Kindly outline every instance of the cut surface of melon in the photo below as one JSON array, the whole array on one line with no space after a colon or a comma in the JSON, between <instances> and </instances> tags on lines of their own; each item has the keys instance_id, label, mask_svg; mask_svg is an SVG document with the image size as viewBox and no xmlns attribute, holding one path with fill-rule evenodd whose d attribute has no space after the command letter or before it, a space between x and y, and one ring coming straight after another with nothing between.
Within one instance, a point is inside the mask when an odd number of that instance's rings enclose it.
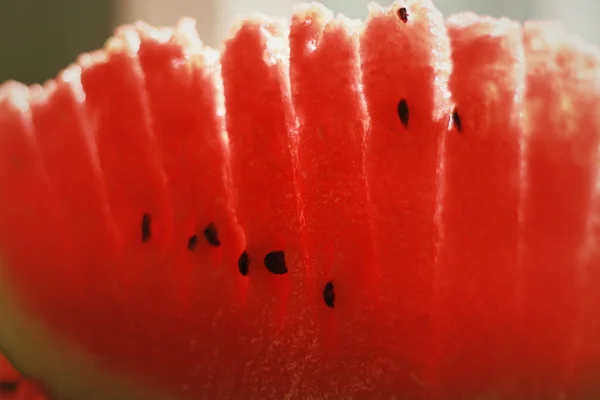
<instances>
[{"instance_id":1,"label":"cut surface of melon","mask_svg":"<svg viewBox=\"0 0 600 400\"><path fill-rule=\"evenodd\" d=\"M198 399L299 400L597 400L600 392L600 277L598 223L600 191L600 58L598 50L579 42L556 24L526 23L462 14L445 19L430 0L401 0L388 7L372 5L365 23L336 16L319 4L298 5L289 21L259 16L241 20L218 52L203 45L190 18L172 28L156 28L140 22L118 28L102 50L87 54L43 86L6 83L0 89L0 348L24 375L39 379L58 400L194 400Z\"/></svg>"}]
</instances>

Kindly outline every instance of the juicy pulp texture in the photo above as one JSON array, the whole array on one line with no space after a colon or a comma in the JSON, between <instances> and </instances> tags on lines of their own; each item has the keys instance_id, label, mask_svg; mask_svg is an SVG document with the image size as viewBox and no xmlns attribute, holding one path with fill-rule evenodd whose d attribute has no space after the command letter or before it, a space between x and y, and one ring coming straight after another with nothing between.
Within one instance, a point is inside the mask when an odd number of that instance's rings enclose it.
<instances>
[{"instance_id":1,"label":"juicy pulp texture","mask_svg":"<svg viewBox=\"0 0 600 400\"><path fill-rule=\"evenodd\" d=\"M486 391L493 381L497 393L509 397L515 383L515 334L512 322L515 316L513 300L518 267L519 223L521 180L520 175L521 113L525 84L525 70L519 24L505 20L486 19L470 14L452 16L446 23L451 42L453 68L449 83L455 105L453 127L445 136L442 177L444 183L441 198L443 206L441 213L442 238L436 262L439 267L436 283L436 297L435 304L436 328L434 345L439 362L436 375L442 392L461 398L469 398Z\"/></svg>"},{"instance_id":2,"label":"juicy pulp texture","mask_svg":"<svg viewBox=\"0 0 600 400\"><path fill-rule=\"evenodd\" d=\"M179 294L179 299L172 307L180 311L181 315L189 315L191 304L201 302L203 307L210 308L211 298L219 288L214 275L212 288L199 295L194 289L196 266L204 264L221 265L218 279L235 280L240 287L244 284L241 276L225 266L235 263L244 245L243 234L237 224L232 202L230 186L229 155L225 136L221 85L219 80L220 66L217 53L204 48L198 39L193 21L184 20L175 30L158 30L146 25L138 24L137 29L141 37L139 55L140 63L144 74L153 131L160 149L164 172L168 177L168 188L174 213L174 242L180 244L170 262L186 270L170 269L170 280Z\"/></svg>"},{"instance_id":3,"label":"juicy pulp texture","mask_svg":"<svg viewBox=\"0 0 600 400\"><path fill-rule=\"evenodd\" d=\"M27 294L27 302L35 303L43 321L56 321L64 327L69 323L72 301L78 299L79 290L75 289L70 294L63 291L56 292L50 289L66 282L80 283L72 276L76 265L73 249L67 241L67 228L64 223L61 207L46 173L33 129L28 98L29 90L24 86L14 83L7 83L0 90L0 123L2 127L0 138L0 192L9 194L4 200L0 212L0 250L3 256L3 262L21 267L13 271L2 270L0 284L4 286L9 279L15 279ZM49 268L39 271L32 266L47 263ZM46 231L39 227L52 227L52 234L48 235ZM30 250L32 243L36 243L34 251Z\"/></svg>"},{"instance_id":4,"label":"juicy pulp texture","mask_svg":"<svg viewBox=\"0 0 600 400\"><path fill-rule=\"evenodd\" d=\"M117 261L110 265L104 273L115 286L112 303L118 305L114 310L104 309L115 325L122 327L124 341L117 341L101 329L80 340L98 345L103 341L110 347L98 347L98 353L106 356L115 367L129 369L132 365L117 358L117 354L125 354L129 357L144 361L147 350L144 341L160 340L160 331L147 325L155 318L154 313L159 312L158 307L171 300L172 296L163 297L164 272L171 262L166 256L171 252L172 218L172 208L168 198L167 181L163 171L156 141L151 129L147 99L137 53L140 39L128 32L127 36L116 36L108 42L106 52L83 56L79 59L82 66L81 80L85 94L85 106L94 139L98 149L98 157L106 184L106 191L117 234ZM147 363L141 363L134 367L137 373L147 370ZM162 347L155 347L158 352Z\"/></svg>"},{"instance_id":5,"label":"juicy pulp texture","mask_svg":"<svg viewBox=\"0 0 600 400\"><path fill-rule=\"evenodd\" d=\"M230 189L229 155L226 142L224 122L218 53L205 49L196 37L194 22L184 20L176 32L166 31L162 32L138 23L141 39L139 57L145 80L153 131L161 151L164 171L169 178L168 182L174 213L174 232L177 243L189 241L193 235L197 235L198 257L219 256L219 259L207 258L193 261L213 263L218 262L226 263L237 262L230 255L239 253L243 247L243 237L236 224ZM211 244L204 238L212 228L216 236ZM211 253L205 250L207 246L217 247L219 251ZM209 196L205 187L213 188ZM188 250L196 250L195 246L190 245ZM230 259L223 259L226 254Z\"/></svg>"},{"instance_id":6,"label":"juicy pulp texture","mask_svg":"<svg viewBox=\"0 0 600 400\"><path fill-rule=\"evenodd\" d=\"M524 26L524 42L527 66L527 84L525 98L525 137L523 161L526 186L523 190L523 222L521 228L521 254L516 292L518 318L522 319L518 336L525 375L522 390L530 396L549 396L567 385L573 361L571 357L574 331L576 326L577 304L580 300L578 290L578 276L585 267L583 253L589 221L593 215L592 206L598 173L598 150L600 143L600 126L597 112L600 82L597 56L580 51L562 28L556 24L530 23Z\"/></svg>"},{"instance_id":7,"label":"juicy pulp texture","mask_svg":"<svg viewBox=\"0 0 600 400\"><path fill-rule=\"evenodd\" d=\"M119 28L103 50L85 55L44 87L6 83L0 90L0 346L23 371L43 380L53 394L69 399L385 399L472 400L485 398L597 400L600 375L600 270L598 229L600 146L600 56L553 25L517 23L465 14L444 19L429 0L407 0L385 9L374 5L365 24L334 16L319 4L298 6L289 23L258 17L240 22L219 53L202 45L191 20L182 20L175 29L157 29L142 23Z\"/></svg>"},{"instance_id":8,"label":"juicy pulp texture","mask_svg":"<svg viewBox=\"0 0 600 400\"><path fill-rule=\"evenodd\" d=\"M99 274L111 275L106 264L114 265L116 261L116 231L108 205L106 191L97 153L96 143L84 112L82 99L85 95L81 86L81 69L74 65L61 73L57 81L49 82L43 87L34 87L30 93L31 116L37 142L46 173L58 198L67 231L67 236L74 258L71 265L55 266L54 270L58 275L55 279L60 278L74 286L70 302L82 301L82 297L88 296L96 302L88 305L104 311L94 314L62 306L65 327L73 319L78 321L75 329L85 333L81 336L91 335L108 324L115 322L117 308L112 305L104 309L104 299L116 296L113 285L94 285ZM45 284L45 289L51 298L54 285ZM85 273L78 273L77 267L85 264ZM71 309L77 316L70 315L66 311ZM56 139L57 134L62 136L61 140ZM119 344L108 341L107 345ZM104 347L97 351L107 351Z\"/></svg>"},{"instance_id":9,"label":"juicy pulp texture","mask_svg":"<svg viewBox=\"0 0 600 400\"><path fill-rule=\"evenodd\" d=\"M325 371L318 384L324 388L331 377L338 382L337 396L341 398L349 396L348 390L352 385L369 387L376 379L376 357L365 358L363 352L357 350L370 346L374 337L372 317L377 311L378 293L377 270L373 260L373 238L368 214L366 178L364 172L364 142L367 125L367 116L361 92L358 35L351 22L341 18L333 19L328 9L312 5L297 8L291 20L290 35L290 71L291 87L298 124L298 188L302 202L306 256L309 261L312 299L318 300L330 285L333 295L327 307L321 307L316 321L320 328L319 335L328 356L322 367Z\"/></svg>"},{"instance_id":10,"label":"juicy pulp texture","mask_svg":"<svg viewBox=\"0 0 600 400\"><path fill-rule=\"evenodd\" d=\"M301 222L296 183L297 161L296 157L295 118L289 87L289 51L286 38L287 30L281 21L256 18L241 23L229 40L225 42L222 58L227 130L229 136L235 205L240 225L245 233L246 247L238 262L239 273L249 276L247 297L244 302L243 330L239 332L240 347L235 351L249 362L240 387L255 387L259 396L277 398L281 390L295 390L296 385L306 385L294 375L265 375L255 372L273 365L293 371L295 357L306 352L307 358L311 351L306 340L312 333L310 310L317 301L308 291L307 268L300 227ZM252 310L259 310L264 319L257 320ZM240 397L246 396L243 390L238 392Z\"/></svg>"},{"instance_id":11,"label":"juicy pulp texture","mask_svg":"<svg viewBox=\"0 0 600 400\"><path fill-rule=\"evenodd\" d=\"M574 358L573 381L579 381L584 383L576 390L577 394L583 397L588 391L593 393L596 397L600 396L600 390L597 386L598 377L600 373L600 342L598 338L600 334L600 320L597 315L600 307L600 293L597 282L600 276L600 179L597 180L596 194L593 213L589 225L587 247L584 251L584 266L579 275L579 288L582 292L582 300L579 305L579 310L576 333L574 340Z\"/></svg>"},{"instance_id":12,"label":"juicy pulp texture","mask_svg":"<svg viewBox=\"0 0 600 400\"><path fill-rule=\"evenodd\" d=\"M408 397L419 399L426 395L431 383L428 355L432 333L431 305L435 278L434 264L439 240L438 201L437 194L441 183L439 179L439 145L447 129L450 107L447 83L450 70L450 49L443 18L429 1L408 1L405 8L410 10L407 23L398 17L398 9L394 7L386 9L373 5L360 39L364 93L370 119L370 126L366 141L366 170L375 246L375 262L379 271L381 281L379 310L374 317L379 334L372 345L389 355L393 370L385 379L390 391L403 391Z\"/></svg>"}]
</instances>

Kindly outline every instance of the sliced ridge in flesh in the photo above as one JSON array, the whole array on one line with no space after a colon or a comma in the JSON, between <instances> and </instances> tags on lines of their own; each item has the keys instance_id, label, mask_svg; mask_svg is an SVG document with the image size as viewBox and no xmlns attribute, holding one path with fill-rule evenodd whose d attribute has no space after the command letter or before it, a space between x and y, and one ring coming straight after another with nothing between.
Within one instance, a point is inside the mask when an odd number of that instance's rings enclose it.
<instances>
[{"instance_id":1,"label":"sliced ridge in flesh","mask_svg":"<svg viewBox=\"0 0 600 400\"><path fill-rule=\"evenodd\" d=\"M431 346L431 304L434 280L434 262L439 234L439 226L436 220L437 210L439 147L443 135L447 130L450 113L450 105L447 84L450 68L450 49L443 18L431 1L400 1L386 9L373 4L361 38L361 58L365 98L370 118L370 128L366 142L366 161L367 181L372 209L376 258L381 276L381 295L383 302L377 318L380 334L374 345L386 349L392 371L385 383L412 398L421 398L428 389L428 351ZM407 13L407 22L399 17Z\"/></svg>"},{"instance_id":2,"label":"sliced ridge in flesh","mask_svg":"<svg viewBox=\"0 0 600 400\"><path fill-rule=\"evenodd\" d=\"M141 221L144 214L149 214L152 222L149 238L153 244L164 244L170 240L172 219L166 188L166 178L162 169L157 145L151 129L143 78L137 59L136 38L131 36L131 30L127 30L127 39L120 37L112 37L108 42L105 50L83 55L78 59L82 69L82 82L86 97L86 110L97 145L100 164L104 174L112 213L116 224L121 246L133 249L147 249L141 230ZM108 86L105 82L113 83Z\"/></svg>"},{"instance_id":3,"label":"sliced ridge in flesh","mask_svg":"<svg viewBox=\"0 0 600 400\"><path fill-rule=\"evenodd\" d=\"M182 300L176 308L189 307L199 269L214 272L222 267L232 283L243 278L237 271L237 260L244 246L242 233L237 223L233 209L228 144L224 122L222 85L218 55L214 50L204 47L198 38L193 20L182 20L175 31L159 30L144 24L135 25L141 37L139 57L145 77L154 134L160 147L164 170L168 178L168 186L174 213L174 249L176 260L182 262L181 269L173 269L168 272L177 275L174 279ZM196 238L194 243L189 243L192 237Z\"/></svg>"},{"instance_id":4,"label":"sliced ridge in flesh","mask_svg":"<svg viewBox=\"0 0 600 400\"><path fill-rule=\"evenodd\" d=\"M588 395L592 398L600 398L600 333L600 292L599 288L600 276L600 146L597 146L596 168L595 173L594 197L591 209L588 214L586 239L581 256L583 265L577 272L578 310L575 334L573 340L571 383L576 390L573 396L578 399ZM584 45L579 38L568 36L568 42L577 54L569 55L574 63L580 66L578 74L581 80L577 92L583 107L589 108L581 110L584 114L580 120L579 130L585 135L598 135L600 131L600 115L597 111L600 107L600 48Z\"/></svg>"},{"instance_id":5,"label":"sliced ridge in flesh","mask_svg":"<svg viewBox=\"0 0 600 400\"><path fill-rule=\"evenodd\" d=\"M531 397L555 396L565 390L571 364L572 341L576 322L576 306L578 297L577 276L583 266L581 253L584 246L596 175L599 138L594 101L598 91L590 90L590 84L595 83L597 89L597 66L590 65L590 60L567 40L567 34L561 25L549 23L528 23L523 27L527 66L525 167L526 184L524 196L523 225L523 252L517 291L522 341L522 362L527 373L523 381Z\"/></svg>"},{"instance_id":6,"label":"sliced ridge in flesh","mask_svg":"<svg viewBox=\"0 0 600 400\"><path fill-rule=\"evenodd\" d=\"M243 237L233 214L228 166L229 155L224 130L222 88L219 59L213 50L202 46L196 34L193 20L182 20L175 30L158 30L140 23L136 27L141 39L139 57L144 74L155 137L159 145L175 213L172 257L166 270L156 277L165 277L175 285L163 289L168 297L153 305L154 320L152 329L161 334L161 348L147 351L147 361L169 359L174 361L160 368L162 381L167 383L170 391L185 397L191 394L208 395L204 380L196 377L217 374L220 380L218 392L227 397L241 388L231 380L233 376L241 376L246 362L238 358L248 344L241 332L245 330L240 312L245 309L238 303L244 299L236 292L244 289L246 278L238 272L236 263L243 246ZM204 232L209 224L215 224L220 247L209 243ZM189 248L189 236L197 235L197 247ZM139 340L146 347L152 347L153 337ZM215 250L221 253L215 257L209 253Z\"/></svg>"},{"instance_id":7,"label":"sliced ridge in flesh","mask_svg":"<svg viewBox=\"0 0 600 400\"><path fill-rule=\"evenodd\" d=\"M578 317L576 335L574 339L574 359L572 375L576 398L583 398L587 395L595 398L600 396L600 383L597 378L600 374L600 326L600 292L597 287L600 280L600 187L596 189L595 206L591 219L588 237L588 247L584 253L585 268L581 272L579 279L581 293L581 302Z\"/></svg>"},{"instance_id":8,"label":"sliced ridge in flesh","mask_svg":"<svg viewBox=\"0 0 600 400\"><path fill-rule=\"evenodd\" d=\"M439 267L436 289L436 359L440 360L437 376L439 392L451 398L464 399L485 396L509 397L515 383L514 324L514 288L517 271L519 235L521 114L525 84L524 55L519 24L505 19L497 20L468 13L451 16L446 23L451 42L453 67L449 85L455 106L453 113L453 128L446 136L443 157L443 209L441 215L443 233L437 260Z\"/></svg>"},{"instance_id":9,"label":"sliced ridge in flesh","mask_svg":"<svg viewBox=\"0 0 600 400\"><path fill-rule=\"evenodd\" d=\"M323 365L332 369L323 373L323 385L335 378L338 382L337 397L346 398L354 396L358 387L369 385L375 371L363 357L373 338L371 315L377 311L377 279L373 253L372 232L368 215L366 181L363 169L364 145L367 116L362 97L360 67L358 51L358 25L341 17L333 19L330 11L323 6L312 4L297 7L291 21L290 36L290 76L296 114L299 122L298 141L299 189L303 204L304 225L306 237L306 255L311 264L312 278L316 284L316 294L312 296L318 304L319 316L326 355ZM330 305L322 298L328 284L332 287L333 296Z\"/></svg>"},{"instance_id":10,"label":"sliced ridge in flesh","mask_svg":"<svg viewBox=\"0 0 600 400\"><path fill-rule=\"evenodd\" d=\"M72 276L77 265L74 261L72 244L56 194L45 170L34 132L28 100L29 90L25 85L10 81L0 86L0 125L2 129L0 136L0 191L2 195L2 205L0 209L0 238L2 259L0 263L0 295L13 286L18 288L19 300L27 313L38 316L45 323L50 323L64 334L65 328L70 322L69 316L74 304L71 293L53 289L73 280ZM0 315L0 324L8 324L3 315ZM0 335L6 333L0 330Z\"/></svg>"},{"instance_id":11,"label":"sliced ridge in flesh","mask_svg":"<svg viewBox=\"0 0 600 400\"><path fill-rule=\"evenodd\" d=\"M154 323L157 319L156 305L166 303L173 294L173 288L164 281L166 271L171 265L167 257L172 248L172 211L168 196L166 179L161 164L160 155L151 127L143 78L137 57L139 39L130 27L124 27L119 32L119 36L111 37L103 51L81 56L79 62L82 68L82 84L86 96L85 109L98 150L98 156L106 185L110 208L115 224L120 255L119 267L114 276L104 276L105 281L112 280L121 283L123 292L123 312L128 318L125 325L116 327L112 335L116 341L123 342L126 349L125 355L104 351L106 357L124 361L115 366L139 375L154 382L169 369L165 363L139 362L147 359L150 354L142 342L156 343L161 342L161 330L157 330ZM91 341L106 341L106 336L112 336L103 330L84 340ZM155 352L165 357L169 350L158 346L152 346Z\"/></svg>"},{"instance_id":12,"label":"sliced ridge in flesh","mask_svg":"<svg viewBox=\"0 0 600 400\"><path fill-rule=\"evenodd\" d=\"M62 72L56 80L48 82L45 86L32 89L30 97L31 112L36 138L47 174L56 192L73 242L74 260L79 267L68 276L72 288L71 301L80 306L72 308L71 321L76 321L77 329L91 335L108 325L124 323L117 301L106 303L105 298L118 299L120 295L118 283L107 285L97 285L98 276L115 276L118 261L115 226L109 210L106 192L97 156L96 145L83 114L85 95L81 87L81 69L75 64ZM118 353L126 350L118 346L122 343L108 338L101 347L93 349L101 352L111 347L111 352ZM89 313L89 309L96 309L96 313ZM55 271L62 266L54 265Z\"/></svg>"},{"instance_id":13,"label":"sliced ridge in flesh","mask_svg":"<svg viewBox=\"0 0 600 400\"><path fill-rule=\"evenodd\" d=\"M246 250L240 260L246 257L249 261L247 272L249 286L246 307L261 315L259 319L249 315L244 317L245 332L240 333L240 339L247 338L248 343L240 358L253 360L253 368L258 368L277 358L279 364L287 365L289 353L302 348L311 330L311 319L302 316L318 305L317 299L307 298L306 267L301 241L296 179L295 138L295 121L289 88L287 33L283 22L258 17L246 20L236 27L231 37L226 41L221 58L226 110L226 124L230 142L232 175L238 221L244 230L246 239ZM250 375L245 382L246 387L264 387L277 398L292 383L292 376L283 377L271 376L268 382L258 382L258 376ZM258 337L262 340L251 340Z\"/></svg>"}]
</instances>

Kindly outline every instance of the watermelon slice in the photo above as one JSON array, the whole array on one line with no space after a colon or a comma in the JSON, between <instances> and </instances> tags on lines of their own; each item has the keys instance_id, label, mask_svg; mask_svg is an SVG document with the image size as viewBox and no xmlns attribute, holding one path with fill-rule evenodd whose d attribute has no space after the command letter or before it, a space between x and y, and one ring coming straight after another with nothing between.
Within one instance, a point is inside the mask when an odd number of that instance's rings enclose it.
<instances>
[{"instance_id":1,"label":"watermelon slice","mask_svg":"<svg viewBox=\"0 0 600 400\"><path fill-rule=\"evenodd\" d=\"M239 21L219 52L202 45L192 20L184 18L173 30L140 23L120 27L103 49L84 55L42 87L6 82L0 89L0 348L24 376L0 363L0 399L3 386L25 399L34 378L56 399L92 400L257 399L597 400L600 396L600 223L600 52L551 23L519 23L465 13L445 19L429 0L405 0L385 8L373 4L365 24L344 18L315 3L296 6L290 22L258 16Z\"/></svg>"}]
</instances>

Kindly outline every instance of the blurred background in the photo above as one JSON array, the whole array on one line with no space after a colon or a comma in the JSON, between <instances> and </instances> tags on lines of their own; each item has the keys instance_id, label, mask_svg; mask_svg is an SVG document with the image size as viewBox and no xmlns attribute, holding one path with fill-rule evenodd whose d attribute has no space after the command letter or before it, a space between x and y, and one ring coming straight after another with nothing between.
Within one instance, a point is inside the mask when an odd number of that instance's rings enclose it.
<instances>
[{"instance_id":1,"label":"blurred background","mask_svg":"<svg viewBox=\"0 0 600 400\"><path fill-rule=\"evenodd\" d=\"M44 81L55 76L59 70L74 61L79 53L101 47L116 25L141 20L156 25L173 25L182 16L191 16L197 19L199 33L203 41L212 46L217 46L226 36L231 25L238 16L253 12L265 13L272 16L289 16L296 0L0 0L0 82L10 79L31 83ZM529 19L550 19L563 21L572 33L576 33L595 43L600 45L600 25L597 20L600 15L600 0L436 0L436 4L445 15L456 12L468 10L494 16L506 16L522 21ZM351 17L363 19L367 13L367 4L372 0L322 0L323 4L336 11ZM383 4L390 4L392 0L378 0Z\"/></svg>"}]
</instances>

